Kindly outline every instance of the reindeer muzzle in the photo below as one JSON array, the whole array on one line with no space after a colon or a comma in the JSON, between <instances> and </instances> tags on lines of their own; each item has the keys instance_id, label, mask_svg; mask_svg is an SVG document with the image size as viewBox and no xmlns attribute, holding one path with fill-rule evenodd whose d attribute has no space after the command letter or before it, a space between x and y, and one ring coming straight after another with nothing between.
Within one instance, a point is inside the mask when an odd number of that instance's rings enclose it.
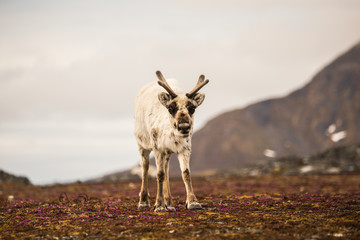
<instances>
[{"instance_id":1,"label":"reindeer muzzle","mask_svg":"<svg viewBox=\"0 0 360 240\"><path fill-rule=\"evenodd\" d=\"M189 123L185 122L182 122L178 124L178 130L183 134L188 134L190 130L191 126Z\"/></svg>"}]
</instances>

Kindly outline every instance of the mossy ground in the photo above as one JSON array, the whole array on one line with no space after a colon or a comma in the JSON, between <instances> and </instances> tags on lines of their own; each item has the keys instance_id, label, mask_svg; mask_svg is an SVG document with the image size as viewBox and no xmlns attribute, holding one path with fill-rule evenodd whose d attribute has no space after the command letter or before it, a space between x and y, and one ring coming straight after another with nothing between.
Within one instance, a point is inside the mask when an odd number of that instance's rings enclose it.
<instances>
[{"instance_id":1,"label":"mossy ground","mask_svg":"<svg viewBox=\"0 0 360 240\"><path fill-rule=\"evenodd\" d=\"M137 210L138 195L141 182L129 182L102 184L81 184L57 185L44 187L32 186L3 185L1 190L0 221L0 239L44 238L49 239L120 239L124 238L145 239L279 239L360 239L360 175L329 175L327 176L273 176L251 177L228 177L194 178L193 183L196 195L205 209L198 211L190 211L185 208L185 189L181 180L171 180L171 188L177 212L155 213L151 210L141 211ZM152 180L150 186L152 205L156 194L156 180ZM13 201L7 201L9 195L15 196Z\"/></svg>"}]
</instances>

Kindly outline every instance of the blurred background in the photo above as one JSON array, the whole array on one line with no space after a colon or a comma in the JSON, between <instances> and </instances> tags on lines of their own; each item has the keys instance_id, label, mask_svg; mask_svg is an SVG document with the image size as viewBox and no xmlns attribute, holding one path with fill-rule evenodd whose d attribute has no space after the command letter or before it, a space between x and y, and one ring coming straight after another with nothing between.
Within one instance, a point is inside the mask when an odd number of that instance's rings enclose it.
<instances>
[{"instance_id":1,"label":"blurred background","mask_svg":"<svg viewBox=\"0 0 360 240\"><path fill-rule=\"evenodd\" d=\"M283 97L308 83L321 69L360 41L360 0L314 0L310 1L260 0L239 1L227 0L142 1L138 0L110 1L79 0L74 1L0 0L0 169L19 175L25 175L35 184L61 183L92 178L135 166L139 161L136 142L133 136L134 98L143 85L156 80L155 71L160 69L165 77L178 79L185 89L192 89L201 73L211 81L202 91L206 93L206 99L195 115L196 130L200 130L206 123L224 112L242 108L259 101L276 97ZM258 150L263 157L274 158L282 150L267 143ZM323 124L321 131L335 133L338 118L334 118ZM345 138L343 130L337 137ZM234 146L222 146L225 150ZM286 155L292 152L282 151ZM304 148L305 153L312 153Z\"/></svg>"}]
</instances>

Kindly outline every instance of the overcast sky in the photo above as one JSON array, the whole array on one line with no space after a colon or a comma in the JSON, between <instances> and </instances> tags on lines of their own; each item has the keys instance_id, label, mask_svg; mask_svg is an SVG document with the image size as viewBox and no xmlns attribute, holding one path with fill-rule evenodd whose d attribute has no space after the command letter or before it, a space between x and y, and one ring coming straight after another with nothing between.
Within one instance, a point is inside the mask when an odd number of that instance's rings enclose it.
<instances>
[{"instance_id":1,"label":"overcast sky","mask_svg":"<svg viewBox=\"0 0 360 240\"><path fill-rule=\"evenodd\" d=\"M133 133L133 111L134 99L139 89L148 82L156 80L155 71L160 69L166 78L177 78L185 89L192 89L201 73L211 81L202 91L206 93L206 100L198 110L196 116L197 129L213 117L228 110L239 108L266 98L283 96L307 83L316 72L360 40L360 1L356 0L280 0L276 1L262 0L221 0L141 1L137 0L107 1L64 1L0 0L0 169L27 176L36 184L82 180L134 166L140 161Z\"/></svg>"}]
</instances>

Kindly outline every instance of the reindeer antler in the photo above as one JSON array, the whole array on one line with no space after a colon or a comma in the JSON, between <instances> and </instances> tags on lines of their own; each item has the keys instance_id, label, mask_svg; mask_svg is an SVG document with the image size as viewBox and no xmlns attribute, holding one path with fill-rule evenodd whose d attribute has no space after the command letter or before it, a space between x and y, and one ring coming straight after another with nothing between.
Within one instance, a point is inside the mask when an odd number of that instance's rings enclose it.
<instances>
[{"instance_id":1,"label":"reindeer antler","mask_svg":"<svg viewBox=\"0 0 360 240\"><path fill-rule=\"evenodd\" d=\"M189 98L193 98L198 91L210 81L207 78L205 81L205 77L204 75L200 75L199 79L196 86L195 87L195 88L185 95Z\"/></svg>"},{"instance_id":2,"label":"reindeer antler","mask_svg":"<svg viewBox=\"0 0 360 240\"><path fill-rule=\"evenodd\" d=\"M156 71L156 74L158 78L159 79L158 84L164 88L170 95L172 99L176 98L177 96L177 95L171 88L165 79L160 71Z\"/></svg>"}]
</instances>

